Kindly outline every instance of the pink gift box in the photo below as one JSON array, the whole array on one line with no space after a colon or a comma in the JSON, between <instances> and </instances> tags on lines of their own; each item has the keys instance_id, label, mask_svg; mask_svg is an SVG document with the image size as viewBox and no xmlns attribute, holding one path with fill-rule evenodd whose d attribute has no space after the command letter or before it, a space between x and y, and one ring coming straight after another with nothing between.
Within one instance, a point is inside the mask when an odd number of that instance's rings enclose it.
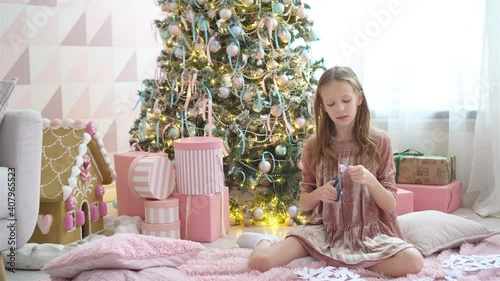
<instances>
[{"instance_id":1,"label":"pink gift box","mask_svg":"<svg viewBox=\"0 0 500 281\"><path fill-rule=\"evenodd\" d=\"M145 212L145 221L150 224L164 224L173 223L179 220L179 198L169 198L165 200L148 200L144 202Z\"/></svg>"},{"instance_id":2,"label":"pink gift box","mask_svg":"<svg viewBox=\"0 0 500 281\"><path fill-rule=\"evenodd\" d=\"M148 152L126 152L122 153L114 153L114 161L115 171L117 175L115 183L116 183L116 187L118 207L118 216L126 215L127 216L139 216L144 219L144 210L144 203L145 199L138 197L136 193L133 193L129 187L128 176L129 167L134 160L138 157L148 154Z\"/></svg>"},{"instance_id":3,"label":"pink gift box","mask_svg":"<svg viewBox=\"0 0 500 281\"><path fill-rule=\"evenodd\" d=\"M396 209L396 213L398 216L403 214L410 213L414 211L414 197L413 192L406 190L398 188L397 192L397 196L396 198L397 202Z\"/></svg>"},{"instance_id":4,"label":"pink gift box","mask_svg":"<svg viewBox=\"0 0 500 281\"><path fill-rule=\"evenodd\" d=\"M222 192L225 177L223 169L222 154L222 139L215 137L190 137L178 139L174 141L174 146L177 186L176 191L181 194L192 195L201 195L218 193Z\"/></svg>"},{"instance_id":5,"label":"pink gift box","mask_svg":"<svg viewBox=\"0 0 500 281\"><path fill-rule=\"evenodd\" d=\"M159 237L164 237L180 239L180 221L175 222L166 224L150 224L144 221L141 221L140 228L141 226L141 234Z\"/></svg>"},{"instance_id":6,"label":"pink gift box","mask_svg":"<svg viewBox=\"0 0 500 281\"><path fill-rule=\"evenodd\" d=\"M135 193L140 197L150 199L164 200L172 193L175 186L175 171L172 163L168 158L168 154L158 153L149 153L151 154L141 155L135 158L130 165L128 173L129 181L129 187L133 195Z\"/></svg>"},{"instance_id":7,"label":"pink gift box","mask_svg":"<svg viewBox=\"0 0 500 281\"><path fill-rule=\"evenodd\" d=\"M230 227L229 220L229 188L224 186L223 191L224 192L206 195L189 195L173 193L171 197L179 198L179 211L181 226L180 234L181 239L203 242L212 242L224 235L228 232Z\"/></svg>"},{"instance_id":8,"label":"pink gift box","mask_svg":"<svg viewBox=\"0 0 500 281\"><path fill-rule=\"evenodd\" d=\"M426 185L404 184L396 184L397 187L403 189L414 192L414 211L431 210L435 210L449 213L457 209L461 206L462 194L462 182L457 180L445 185Z\"/></svg>"}]
</instances>

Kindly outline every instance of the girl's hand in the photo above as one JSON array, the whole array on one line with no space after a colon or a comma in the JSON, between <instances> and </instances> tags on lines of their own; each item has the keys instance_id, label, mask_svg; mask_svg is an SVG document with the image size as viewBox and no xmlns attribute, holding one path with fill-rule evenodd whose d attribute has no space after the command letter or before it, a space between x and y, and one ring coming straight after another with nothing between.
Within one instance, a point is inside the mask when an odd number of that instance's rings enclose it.
<instances>
[{"instance_id":1,"label":"girl's hand","mask_svg":"<svg viewBox=\"0 0 500 281\"><path fill-rule=\"evenodd\" d=\"M371 185L372 182L376 179L374 175L362 165L358 165L354 166L349 166L347 172L353 182L365 185Z\"/></svg>"},{"instance_id":2,"label":"girl's hand","mask_svg":"<svg viewBox=\"0 0 500 281\"><path fill-rule=\"evenodd\" d=\"M324 185L317 189L317 192L319 192L319 199L324 202L327 203L334 203L337 198L337 190L334 186L335 182L335 180L331 180L324 184Z\"/></svg>"}]
</instances>

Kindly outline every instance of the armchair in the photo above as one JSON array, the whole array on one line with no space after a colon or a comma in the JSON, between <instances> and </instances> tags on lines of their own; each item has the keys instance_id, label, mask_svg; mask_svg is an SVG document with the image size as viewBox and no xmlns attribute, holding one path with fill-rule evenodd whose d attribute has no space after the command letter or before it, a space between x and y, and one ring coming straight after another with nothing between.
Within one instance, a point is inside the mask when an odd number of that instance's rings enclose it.
<instances>
[{"instance_id":1,"label":"armchair","mask_svg":"<svg viewBox=\"0 0 500 281\"><path fill-rule=\"evenodd\" d=\"M2 260L0 267L0 280L5 280L5 269L3 263L9 267L15 267L15 250L26 244L33 232L38 218L40 191L40 179L43 123L41 114L37 111L26 109L15 110L9 108L0 126L0 167L15 167L15 189L14 196L8 193L8 185L0 184L0 249ZM9 207L15 208L15 220L10 220L11 215ZM16 227L11 227L14 222Z\"/></svg>"}]
</instances>

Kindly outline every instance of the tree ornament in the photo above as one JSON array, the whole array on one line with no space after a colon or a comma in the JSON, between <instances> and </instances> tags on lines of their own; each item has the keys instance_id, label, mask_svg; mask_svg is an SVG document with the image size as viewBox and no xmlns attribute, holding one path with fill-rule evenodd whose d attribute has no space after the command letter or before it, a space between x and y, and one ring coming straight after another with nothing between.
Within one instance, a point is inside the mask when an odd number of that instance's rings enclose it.
<instances>
[{"instance_id":1,"label":"tree ornament","mask_svg":"<svg viewBox=\"0 0 500 281\"><path fill-rule=\"evenodd\" d=\"M179 36L182 32L178 24L176 23L171 23L168 27L168 32L174 36Z\"/></svg>"},{"instance_id":2,"label":"tree ornament","mask_svg":"<svg viewBox=\"0 0 500 281\"><path fill-rule=\"evenodd\" d=\"M279 66L278 62L277 62L274 60L270 60L266 65L268 70L271 71L272 71L278 68Z\"/></svg>"},{"instance_id":3,"label":"tree ornament","mask_svg":"<svg viewBox=\"0 0 500 281\"><path fill-rule=\"evenodd\" d=\"M224 20L226 21L230 19L232 16L232 11L230 9L226 8L222 8L219 12L219 17Z\"/></svg>"},{"instance_id":4,"label":"tree ornament","mask_svg":"<svg viewBox=\"0 0 500 281\"><path fill-rule=\"evenodd\" d=\"M299 7L296 12L296 16L300 19L302 19L306 18L307 14L307 12L305 8L303 7Z\"/></svg>"},{"instance_id":5,"label":"tree ornament","mask_svg":"<svg viewBox=\"0 0 500 281\"><path fill-rule=\"evenodd\" d=\"M261 68L257 68L256 70L255 68L255 73L258 75L262 75L264 72L265 71Z\"/></svg>"},{"instance_id":6,"label":"tree ornament","mask_svg":"<svg viewBox=\"0 0 500 281\"><path fill-rule=\"evenodd\" d=\"M184 54L184 50L180 47L176 47L174 50L174 54L176 58L180 59L183 58Z\"/></svg>"},{"instance_id":7,"label":"tree ornament","mask_svg":"<svg viewBox=\"0 0 500 281\"><path fill-rule=\"evenodd\" d=\"M161 114L161 110L157 108L154 108L153 113L155 116L159 116Z\"/></svg>"},{"instance_id":8,"label":"tree ornament","mask_svg":"<svg viewBox=\"0 0 500 281\"><path fill-rule=\"evenodd\" d=\"M112 203L113 207L116 209L118 209L118 202L116 198L115 198Z\"/></svg>"},{"instance_id":9,"label":"tree ornament","mask_svg":"<svg viewBox=\"0 0 500 281\"><path fill-rule=\"evenodd\" d=\"M199 4L197 5L203 6L206 2L206 0L194 0Z\"/></svg>"},{"instance_id":10,"label":"tree ornament","mask_svg":"<svg viewBox=\"0 0 500 281\"><path fill-rule=\"evenodd\" d=\"M246 89L242 97L243 100L247 102L252 101L255 94L253 90L251 89Z\"/></svg>"},{"instance_id":11,"label":"tree ornament","mask_svg":"<svg viewBox=\"0 0 500 281\"><path fill-rule=\"evenodd\" d=\"M291 35L289 31L284 28L282 28L278 30L278 37L282 42L287 43L290 41L291 37Z\"/></svg>"},{"instance_id":12,"label":"tree ornament","mask_svg":"<svg viewBox=\"0 0 500 281\"><path fill-rule=\"evenodd\" d=\"M214 10L210 10L207 12L207 16L211 19L213 19L216 15L216 11Z\"/></svg>"},{"instance_id":13,"label":"tree ornament","mask_svg":"<svg viewBox=\"0 0 500 281\"><path fill-rule=\"evenodd\" d=\"M239 37L242 34L243 30L241 26L237 24L235 24L231 26L231 30L235 36Z\"/></svg>"},{"instance_id":14,"label":"tree ornament","mask_svg":"<svg viewBox=\"0 0 500 281\"><path fill-rule=\"evenodd\" d=\"M175 139L179 138L180 134L180 132L178 128L173 127L168 130L168 135L170 138Z\"/></svg>"},{"instance_id":15,"label":"tree ornament","mask_svg":"<svg viewBox=\"0 0 500 281\"><path fill-rule=\"evenodd\" d=\"M288 215L292 218L295 218L296 217L298 213L298 208L294 205L292 205L288 207L287 211Z\"/></svg>"},{"instance_id":16,"label":"tree ornament","mask_svg":"<svg viewBox=\"0 0 500 281\"><path fill-rule=\"evenodd\" d=\"M289 226L293 226L295 222L293 218L289 218L286 220L286 224Z\"/></svg>"},{"instance_id":17,"label":"tree ornament","mask_svg":"<svg viewBox=\"0 0 500 281\"><path fill-rule=\"evenodd\" d=\"M193 117L193 118L199 115L199 110L196 106L195 108L192 108L188 111L189 117Z\"/></svg>"},{"instance_id":18,"label":"tree ornament","mask_svg":"<svg viewBox=\"0 0 500 281\"><path fill-rule=\"evenodd\" d=\"M254 4L254 1L252 0L241 0L241 2L244 6L248 7Z\"/></svg>"},{"instance_id":19,"label":"tree ornament","mask_svg":"<svg viewBox=\"0 0 500 281\"><path fill-rule=\"evenodd\" d=\"M271 0L262 0L262 2L266 4L269 3L270 3Z\"/></svg>"},{"instance_id":20,"label":"tree ornament","mask_svg":"<svg viewBox=\"0 0 500 281\"><path fill-rule=\"evenodd\" d=\"M244 78L240 75L236 75L233 77L233 81L232 81L234 86L238 88L241 88L243 86Z\"/></svg>"},{"instance_id":21,"label":"tree ornament","mask_svg":"<svg viewBox=\"0 0 500 281\"><path fill-rule=\"evenodd\" d=\"M269 27L270 27L272 31L276 30L276 29L278 26L278 21L274 18L270 18L269 23L268 21Z\"/></svg>"},{"instance_id":22,"label":"tree ornament","mask_svg":"<svg viewBox=\"0 0 500 281\"><path fill-rule=\"evenodd\" d=\"M165 40L169 38L170 36L170 34L167 29L162 29L160 32L160 38L161 36L162 40Z\"/></svg>"},{"instance_id":23,"label":"tree ornament","mask_svg":"<svg viewBox=\"0 0 500 281\"><path fill-rule=\"evenodd\" d=\"M203 53L204 51L204 44L201 42L197 42L194 47L195 51L200 52L198 53Z\"/></svg>"},{"instance_id":24,"label":"tree ornament","mask_svg":"<svg viewBox=\"0 0 500 281\"><path fill-rule=\"evenodd\" d=\"M218 52L216 51L220 50L221 46L220 42L218 40L214 40L210 42L209 46L209 50L212 52Z\"/></svg>"},{"instance_id":25,"label":"tree ornament","mask_svg":"<svg viewBox=\"0 0 500 281\"><path fill-rule=\"evenodd\" d=\"M263 218L264 214L264 210L261 208L256 208L255 210L254 208L253 215L254 219L259 220L261 220Z\"/></svg>"},{"instance_id":26,"label":"tree ornament","mask_svg":"<svg viewBox=\"0 0 500 281\"><path fill-rule=\"evenodd\" d=\"M271 114L276 117L279 117L282 113L282 108L281 110L280 105L275 105L271 107Z\"/></svg>"},{"instance_id":27,"label":"tree ornament","mask_svg":"<svg viewBox=\"0 0 500 281\"><path fill-rule=\"evenodd\" d=\"M220 97L224 99L229 97L230 93L230 89L226 87L220 87L218 92L219 97Z\"/></svg>"},{"instance_id":28,"label":"tree ornament","mask_svg":"<svg viewBox=\"0 0 500 281\"><path fill-rule=\"evenodd\" d=\"M278 85L282 86L286 86L286 85L288 82L288 76L286 74L282 74L278 76L278 80L277 81Z\"/></svg>"},{"instance_id":29,"label":"tree ornament","mask_svg":"<svg viewBox=\"0 0 500 281\"><path fill-rule=\"evenodd\" d=\"M254 54L254 58L260 60L264 58L265 56L265 52L261 46L258 51Z\"/></svg>"},{"instance_id":30,"label":"tree ornament","mask_svg":"<svg viewBox=\"0 0 500 281\"><path fill-rule=\"evenodd\" d=\"M317 33L315 32L317 31L311 30L308 35L307 38L307 40L312 42L313 41L318 41L319 39L319 37Z\"/></svg>"},{"instance_id":31,"label":"tree ornament","mask_svg":"<svg viewBox=\"0 0 500 281\"><path fill-rule=\"evenodd\" d=\"M271 169L271 163L269 161L265 160L259 163L258 167L261 172L268 173Z\"/></svg>"},{"instance_id":32,"label":"tree ornament","mask_svg":"<svg viewBox=\"0 0 500 281\"><path fill-rule=\"evenodd\" d=\"M275 149L275 153L279 156L285 156L287 152L287 150L286 146L282 145L278 145Z\"/></svg>"},{"instance_id":33,"label":"tree ornament","mask_svg":"<svg viewBox=\"0 0 500 281\"><path fill-rule=\"evenodd\" d=\"M237 45L233 43L232 43L226 47L226 52L229 56L233 57L237 55L238 55L239 51L239 49Z\"/></svg>"},{"instance_id":34,"label":"tree ornament","mask_svg":"<svg viewBox=\"0 0 500 281\"><path fill-rule=\"evenodd\" d=\"M242 221L242 224L247 227L252 225L252 220L248 218L244 218Z\"/></svg>"},{"instance_id":35,"label":"tree ornament","mask_svg":"<svg viewBox=\"0 0 500 281\"><path fill-rule=\"evenodd\" d=\"M253 111L258 113L262 111L263 110L263 106L262 103L255 102L252 107Z\"/></svg>"},{"instance_id":36,"label":"tree ornament","mask_svg":"<svg viewBox=\"0 0 500 281\"><path fill-rule=\"evenodd\" d=\"M190 137L193 137L197 135L197 132L195 127L191 126L189 127L188 128L188 133Z\"/></svg>"},{"instance_id":37,"label":"tree ornament","mask_svg":"<svg viewBox=\"0 0 500 281\"><path fill-rule=\"evenodd\" d=\"M292 3L292 0L281 0L281 1L284 5L288 5L288 4Z\"/></svg>"},{"instance_id":38,"label":"tree ornament","mask_svg":"<svg viewBox=\"0 0 500 281\"><path fill-rule=\"evenodd\" d=\"M204 127L204 132L207 134L209 134L209 124L206 124ZM212 132L213 134L216 130L216 128L213 124L212 126Z\"/></svg>"},{"instance_id":39,"label":"tree ornament","mask_svg":"<svg viewBox=\"0 0 500 281\"><path fill-rule=\"evenodd\" d=\"M274 11L276 15L280 15L280 17L283 13L285 9L284 5L283 4L278 2L274 6Z\"/></svg>"},{"instance_id":40,"label":"tree ornament","mask_svg":"<svg viewBox=\"0 0 500 281\"><path fill-rule=\"evenodd\" d=\"M306 122L305 118L301 117L297 117L294 121L294 125L297 129L301 129L305 126Z\"/></svg>"}]
</instances>

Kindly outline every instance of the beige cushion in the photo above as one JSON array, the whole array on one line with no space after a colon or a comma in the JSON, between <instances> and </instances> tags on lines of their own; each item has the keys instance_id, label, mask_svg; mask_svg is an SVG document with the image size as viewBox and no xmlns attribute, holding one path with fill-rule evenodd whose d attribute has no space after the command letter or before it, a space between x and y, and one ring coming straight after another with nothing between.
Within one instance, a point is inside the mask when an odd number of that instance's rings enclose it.
<instances>
[{"instance_id":1,"label":"beige cushion","mask_svg":"<svg viewBox=\"0 0 500 281\"><path fill-rule=\"evenodd\" d=\"M471 243L475 243L487 238L500 232L491 230L479 223L454 215L432 210L409 213L398 217L399 222L404 233L407 241L413 244L424 256L428 256L440 251L452 248L458 247L466 242Z\"/></svg>"},{"instance_id":2,"label":"beige cushion","mask_svg":"<svg viewBox=\"0 0 500 281\"><path fill-rule=\"evenodd\" d=\"M1 124L6 113L6 112L8 105L8 101L11 94L14 89L15 86L17 81L17 77L12 79L4 80L0 80L0 124Z\"/></svg>"}]
</instances>

